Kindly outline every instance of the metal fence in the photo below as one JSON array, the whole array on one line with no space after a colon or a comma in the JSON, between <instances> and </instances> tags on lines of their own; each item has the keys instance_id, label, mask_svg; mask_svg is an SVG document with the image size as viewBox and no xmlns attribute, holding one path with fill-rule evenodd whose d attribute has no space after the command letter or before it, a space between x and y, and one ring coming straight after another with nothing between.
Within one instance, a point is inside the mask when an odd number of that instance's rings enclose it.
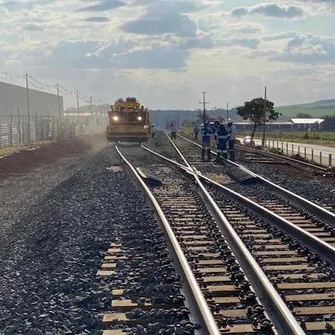
<instances>
[{"instance_id":1,"label":"metal fence","mask_svg":"<svg viewBox=\"0 0 335 335\"><path fill-rule=\"evenodd\" d=\"M308 147L308 144L305 145L273 140L266 140L265 147L272 148L281 149L284 155L292 156L299 155L304 158L312 162L322 165L326 167L335 167L335 154L325 148L321 149L321 148Z\"/></svg>"},{"instance_id":2,"label":"metal fence","mask_svg":"<svg viewBox=\"0 0 335 335\"><path fill-rule=\"evenodd\" d=\"M4 148L20 146L27 146L38 142L63 139L68 139L75 136L88 133L89 123L85 120L63 118L61 122L57 117L41 116L37 116L30 118L30 122L28 122L28 117L24 116L0 116L0 149Z\"/></svg>"}]
</instances>

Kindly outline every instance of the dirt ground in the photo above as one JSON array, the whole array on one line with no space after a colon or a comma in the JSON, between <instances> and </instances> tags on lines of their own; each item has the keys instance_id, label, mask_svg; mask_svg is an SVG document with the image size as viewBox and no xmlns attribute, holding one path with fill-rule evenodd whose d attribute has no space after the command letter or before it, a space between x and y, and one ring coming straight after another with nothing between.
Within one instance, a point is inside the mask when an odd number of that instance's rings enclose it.
<instances>
[{"instance_id":1,"label":"dirt ground","mask_svg":"<svg viewBox=\"0 0 335 335\"><path fill-rule=\"evenodd\" d=\"M51 164L62 158L76 156L89 153L97 149L100 149L107 144L104 136L99 134L100 135L87 135L77 138L69 140L60 141L56 143L52 143L41 147L32 148L19 151L0 159L0 179L2 179L15 175L32 172L34 170L45 165Z\"/></svg>"}]
</instances>

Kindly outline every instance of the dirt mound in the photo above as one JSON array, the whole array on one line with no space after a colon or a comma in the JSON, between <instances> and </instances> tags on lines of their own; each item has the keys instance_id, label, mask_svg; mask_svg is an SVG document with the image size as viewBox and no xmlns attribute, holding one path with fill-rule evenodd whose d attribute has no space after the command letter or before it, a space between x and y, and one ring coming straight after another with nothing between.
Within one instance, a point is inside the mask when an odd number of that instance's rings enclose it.
<instances>
[{"instance_id":1,"label":"dirt mound","mask_svg":"<svg viewBox=\"0 0 335 335\"><path fill-rule=\"evenodd\" d=\"M21 174L30 172L37 168L47 164L51 164L60 159L88 153L98 147L104 145L104 139L99 135L95 135L91 136L84 136L74 139L61 141L37 148L34 148L20 151L0 159L0 178L4 178L14 174Z\"/></svg>"}]
</instances>

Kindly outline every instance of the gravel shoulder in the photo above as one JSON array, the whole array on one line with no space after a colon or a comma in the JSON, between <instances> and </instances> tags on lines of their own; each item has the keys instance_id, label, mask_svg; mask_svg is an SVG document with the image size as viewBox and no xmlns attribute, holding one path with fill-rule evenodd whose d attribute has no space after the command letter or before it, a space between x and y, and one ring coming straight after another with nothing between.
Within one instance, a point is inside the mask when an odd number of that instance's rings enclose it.
<instances>
[{"instance_id":1,"label":"gravel shoulder","mask_svg":"<svg viewBox=\"0 0 335 335\"><path fill-rule=\"evenodd\" d=\"M0 182L0 198L1 204L0 223L0 334L41 334L45 335L68 334L100 334L101 324L100 311L108 310L111 299L111 291L107 284L96 276L104 254L111 242L117 240L120 227L125 227L139 214L140 208L128 205L144 201L141 192L136 188L126 172L114 172L105 168L115 165L120 165L120 161L113 146L108 146L98 152L80 157L67 158L51 166L45 166L31 174L8 178Z\"/></svg>"}]
</instances>

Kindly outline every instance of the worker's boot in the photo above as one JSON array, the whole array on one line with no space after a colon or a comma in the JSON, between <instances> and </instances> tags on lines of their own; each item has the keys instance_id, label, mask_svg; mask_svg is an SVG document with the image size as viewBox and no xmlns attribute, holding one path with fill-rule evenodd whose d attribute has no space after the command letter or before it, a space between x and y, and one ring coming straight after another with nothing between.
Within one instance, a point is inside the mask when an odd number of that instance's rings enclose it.
<instances>
[{"instance_id":1,"label":"worker's boot","mask_svg":"<svg viewBox=\"0 0 335 335\"><path fill-rule=\"evenodd\" d=\"M207 149L207 153L208 161L212 160L211 159L211 152L210 148Z\"/></svg>"},{"instance_id":2,"label":"worker's boot","mask_svg":"<svg viewBox=\"0 0 335 335\"><path fill-rule=\"evenodd\" d=\"M216 159L216 163L220 163L221 159L221 153L217 153Z\"/></svg>"},{"instance_id":3,"label":"worker's boot","mask_svg":"<svg viewBox=\"0 0 335 335\"><path fill-rule=\"evenodd\" d=\"M207 151L203 148L202 147L201 158L203 162L205 158L205 151Z\"/></svg>"},{"instance_id":4,"label":"worker's boot","mask_svg":"<svg viewBox=\"0 0 335 335\"><path fill-rule=\"evenodd\" d=\"M229 158L227 157L227 153L222 153L222 157L225 159Z\"/></svg>"},{"instance_id":5,"label":"worker's boot","mask_svg":"<svg viewBox=\"0 0 335 335\"><path fill-rule=\"evenodd\" d=\"M230 160L234 162L235 162L235 151L230 151Z\"/></svg>"}]
</instances>

